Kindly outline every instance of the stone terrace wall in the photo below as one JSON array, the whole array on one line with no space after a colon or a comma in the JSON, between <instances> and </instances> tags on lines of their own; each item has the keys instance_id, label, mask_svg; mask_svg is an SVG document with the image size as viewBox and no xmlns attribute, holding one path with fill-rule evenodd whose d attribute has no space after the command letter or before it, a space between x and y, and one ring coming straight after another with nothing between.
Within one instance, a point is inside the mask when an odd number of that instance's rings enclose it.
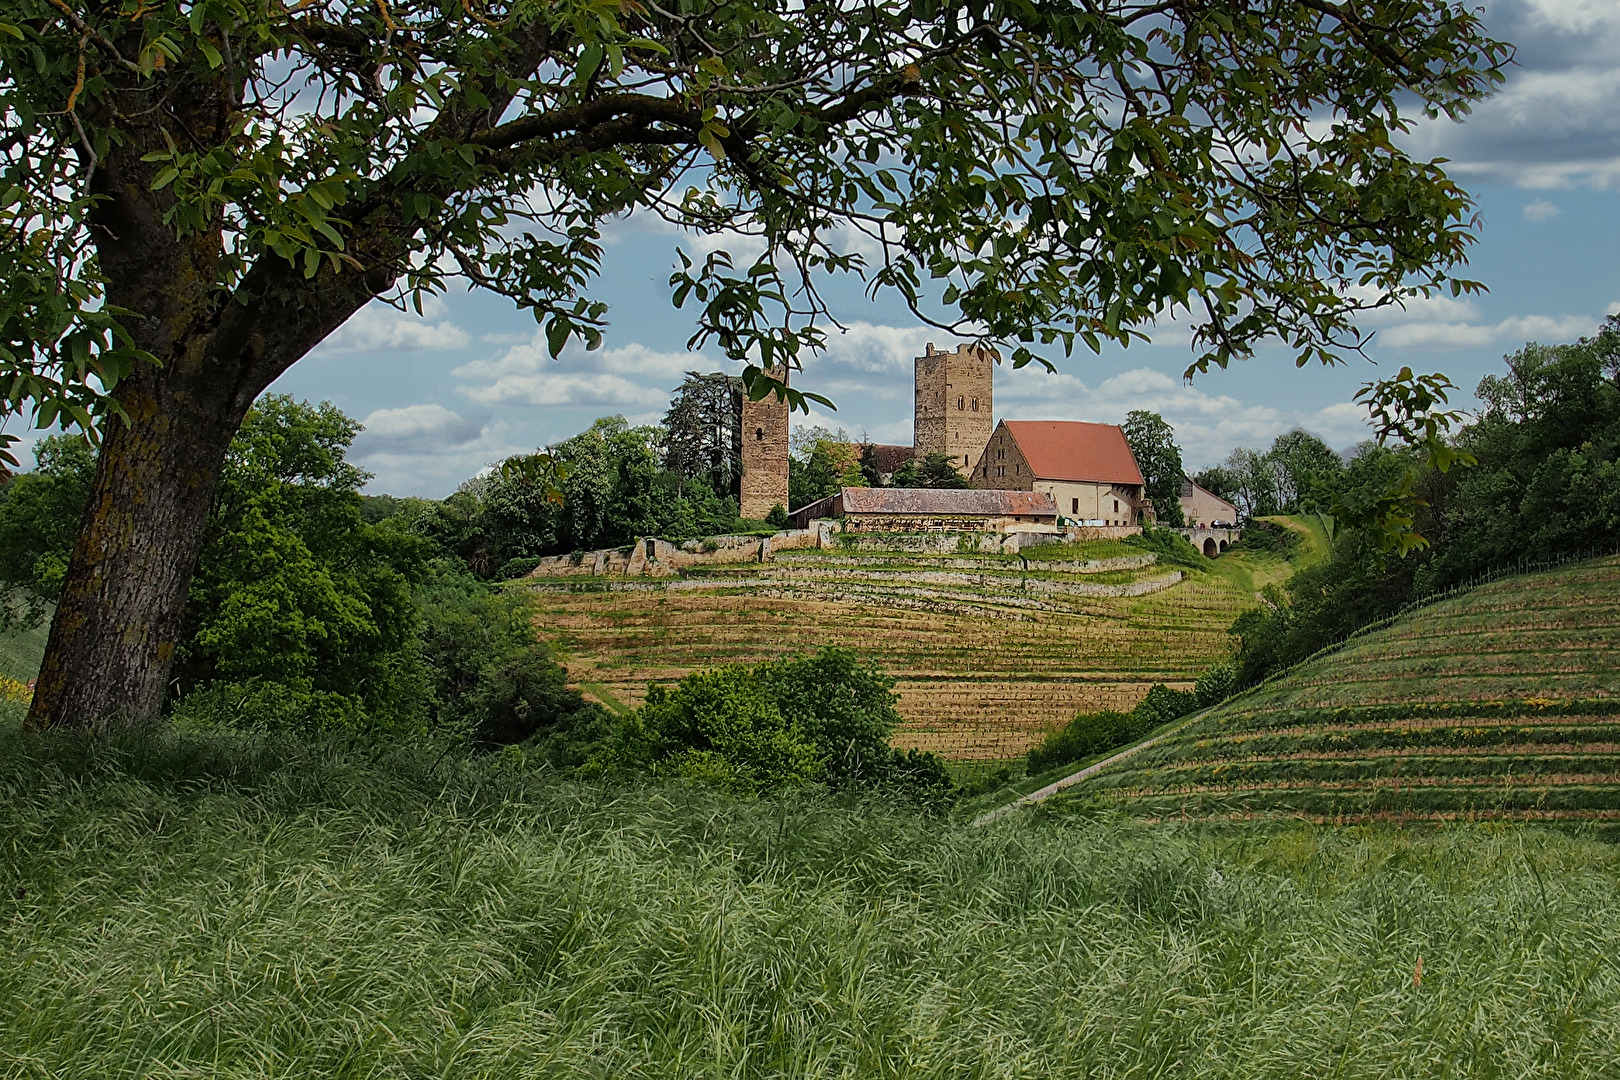
<instances>
[{"instance_id":1,"label":"stone terrace wall","mask_svg":"<svg viewBox=\"0 0 1620 1080\"><path fill-rule=\"evenodd\" d=\"M654 538L644 538L627 547L586 552L577 559L571 554L544 558L526 577L535 578L580 576L613 577L669 576L694 567L765 561L770 559L772 552L826 546L832 531L824 528L785 531L768 537L729 535L688 542L679 546Z\"/></svg>"}]
</instances>

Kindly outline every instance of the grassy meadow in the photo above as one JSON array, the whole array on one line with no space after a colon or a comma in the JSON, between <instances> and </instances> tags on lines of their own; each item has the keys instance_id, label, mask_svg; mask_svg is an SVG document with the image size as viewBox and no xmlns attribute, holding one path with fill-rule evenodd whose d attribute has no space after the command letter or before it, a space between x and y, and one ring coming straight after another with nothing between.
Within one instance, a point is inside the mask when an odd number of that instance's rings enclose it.
<instances>
[{"instance_id":1,"label":"grassy meadow","mask_svg":"<svg viewBox=\"0 0 1620 1080\"><path fill-rule=\"evenodd\" d=\"M1149 749L1134 755L1073 789L1067 798L1101 800L1109 806L1148 816L1281 814L1325 819L1496 817L1620 820L1620 570L1620 558L1606 558L1494 582L1403 617L1209 712Z\"/></svg>"},{"instance_id":2,"label":"grassy meadow","mask_svg":"<svg viewBox=\"0 0 1620 1080\"><path fill-rule=\"evenodd\" d=\"M44 654L49 627L45 624L30 630L0 635L0 676L25 683L36 676Z\"/></svg>"},{"instance_id":3,"label":"grassy meadow","mask_svg":"<svg viewBox=\"0 0 1620 1080\"><path fill-rule=\"evenodd\" d=\"M1188 687L1205 667L1232 651L1228 628L1264 585L1287 579L1295 563L1271 552L1237 552L1190 567L1162 562L1126 570L1084 567L1084 562L1142 555L1142 549L1107 541L1029 549L1028 559L1044 568L1061 558L1074 563L1074 570L1026 569L1015 557L809 551L780 553L772 562L715 568L681 579L618 582L572 579L529 581L538 630L568 666L571 678L598 698L635 706L651 682L672 682L695 670L728 663L758 663L829 643L855 647L897 678L904 723L895 743L933 751L963 763L1004 761L1020 755L1080 711L1129 710L1155 682ZM1308 543L1293 559L1316 557ZM1118 595L1140 583L1142 595Z\"/></svg>"},{"instance_id":4,"label":"grassy meadow","mask_svg":"<svg viewBox=\"0 0 1620 1080\"><path fill-rule=\"evenodd\" d=\"M612 791L560 783L511 754L479 761L418 752L164 734L94 745L5 729L0 781L0 1075L5 1077L1054 1077L1592 1077L1620 1075L1613 1047L1620 1044L1620 852L1581 833L1501 826L1321 830L1299 825L1185 826L1047 812L976 830L958 821L806 794L746 803L679 786Z\"/></svg>"}]
</instances>

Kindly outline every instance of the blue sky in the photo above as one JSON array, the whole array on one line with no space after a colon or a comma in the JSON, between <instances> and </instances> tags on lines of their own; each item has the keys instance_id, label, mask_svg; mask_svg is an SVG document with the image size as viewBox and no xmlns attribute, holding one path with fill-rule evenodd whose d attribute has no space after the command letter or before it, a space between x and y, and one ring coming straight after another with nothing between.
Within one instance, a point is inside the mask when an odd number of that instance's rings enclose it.
<instances>
[{"instance_id":1,"label":"blue sky","mask_svg":"<svg viewBox=\"0 0 1620 1080\"><path fill-rule=\"evenodd\" d=\"M1420 128L1408 140L1414 152L1451 158L1451 172L1479 199L1483 224L1469 274L1490 286L1483 298L1426 301L1366 323L1378 332L1365 360L1337 369L1296 369L1280 350L1186 384L1179 377L1191 357L1185 337L1172 330L1148 344L1077 355L1053 374L1001 370L996 385L997 418L1069 418L1119 423L1134 407L1160 411L1175 427L1189 470L1216 462L1237 445L1261 446L1288 429L1303 425L1342 449L1364 438L1363 413L1351 403L1357 386L1403 365L1447 372L1466 392L1525 340L1564 341L1593 331L1620 298L1620 108L1620 0L1493 0L1485 15L1490 32L1519 44L1518 62L1504 90L1461 125L1443 121ZM366 423L353 457L376 476L368 490L439 497L488 464L577 432L599 416L618 413L638 422L657 420L684 371L727 368L717 357L688 354L689 318L669 303L667 283L676 248L695 241L634 217L613 227L598 295L613 305L603 350L549 359L531 318L501 299L475 293L445 296L420 319L377 304L361 312L271 389L335 404ZM883 442L911 441L911 360L929 340L949 348L941 333L920 327L897 301L870 302L852 290L839 296L834 313L849 328L822 355L808 359L798 384L835 399L839 411L804 419Z\"/></svg>"}]
</instances>

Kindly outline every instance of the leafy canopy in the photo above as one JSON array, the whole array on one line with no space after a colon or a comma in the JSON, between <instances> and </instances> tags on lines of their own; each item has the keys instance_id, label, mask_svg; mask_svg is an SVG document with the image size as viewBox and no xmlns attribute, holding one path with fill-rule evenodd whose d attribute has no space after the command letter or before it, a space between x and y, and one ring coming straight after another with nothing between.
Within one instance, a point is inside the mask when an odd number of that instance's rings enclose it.
<instances>
[{"instance_id":1,"label":"leafy canopy","mask_svg":"<svg viewBox=\"0 0 1620 1080\"><path fill-rule=\"evenodd\" d=\"M1120 0L1105 5L917 0L888 5L792 0L491 0L12 0L0 22L0 282L0 409L92 427L114 405L101 395L137 362L184 366L252 352L255 376L267 382L375 294L415 302L457 278L512 297L542 322L553 353L575 338L597 347L607 312L588 292L602 255L601 224L628 211L651 211L694 233L755 236L762 255L740 267L724 252L683 262L670 281L676 305L696 304L695 344L715 340L731 357L750 359L749 392L803 398L761 372L823 342L825 275L851 273L901 296L928 321L1003 347L1015 367L1037 360L1036 350L1127 340L1175 308L1197 324L1198 371L1249 355L1259 341L1280 336L1304 363L1359 346L1351 315L1416 291L1476 289L1454 273L1467 249L1473 204L1436 163L1412 160L1391 141L1416 113L1460 115L1496 84L1510 49L1488 38L1472 8L1455 0L1232 0L1186 5ZM177 238L154 259L118 244L154 220ZM284 312L309 313L288 330Z\"/></svg>"}]
</instances>

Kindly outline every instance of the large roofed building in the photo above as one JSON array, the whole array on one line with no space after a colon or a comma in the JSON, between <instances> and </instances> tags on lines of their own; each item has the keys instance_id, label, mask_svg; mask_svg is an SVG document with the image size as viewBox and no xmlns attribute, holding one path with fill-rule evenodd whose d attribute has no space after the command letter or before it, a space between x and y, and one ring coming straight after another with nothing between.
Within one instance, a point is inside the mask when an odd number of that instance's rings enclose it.
<instances>
[{"instance_id":1,"label":"large roofed building","mask_svg":"<svg viewBox=\"0 0 1620 1080\"><path fill-rule=\"evenodd\" d=\"M970 479L975 488L1039 492L1052 496L1059 515L1084 524L1116 526L1137 524L1154 516L1151 502L1144 496L1144 480L1120 426L1070 421L1002 421L994 430Z\"/></svg>"}]
</instances>

